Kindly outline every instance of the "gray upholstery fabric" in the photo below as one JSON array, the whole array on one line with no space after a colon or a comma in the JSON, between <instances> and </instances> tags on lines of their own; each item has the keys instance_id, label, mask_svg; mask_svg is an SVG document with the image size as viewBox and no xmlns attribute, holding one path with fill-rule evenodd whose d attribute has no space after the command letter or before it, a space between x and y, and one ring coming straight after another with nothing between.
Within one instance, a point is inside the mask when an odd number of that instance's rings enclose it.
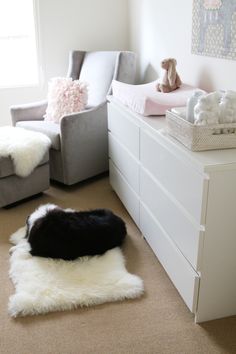
<instances>
[{"instance_id":1,"label":"gray upholstery fabric","mask_svg":"<svg viewBox=\"0 0 236 354\"><path fill-rule=\"evenodd\" d=\"M9 157L5 158L1 157L0 160L0 178L6 177L11 175L14 174L14 170L11 158Z\"/></svg>"},{"instance_id":2,"label":"gray upholstery fabric","mask_svg":"<svg viewBox=\"0 0 236 354\"><path fill-rule=\"evenodd\" d=\"M47 163L38 167L33 171L31 175L25 178L21 178L15 175L12 175L4 178L0 178L0 207L3 207L39 193L44 191L49 188L49 164Z\"/></svg>"},{"instance_id":3,"label":"gray upholstery fabric","mask_svg":"<svg viewBox=\"0 0 236 354\"><path fill-rule=\"evenodd\" d=\"M41 120L42 121L35 121L29 120L31 121L21 121L16 123L16 126L19 127L30 130L43 133L48 136L51 141L52 145L52 148L56 150L60 150L60 128L59 124L55 124L54 122Z\"/></svg>"},{"instance_id":4,"label":"gray upholstery fabric","mask_svg":"<svg viewBox=\"0 0 236 354\"><path fill-rule=\"evenodd\" d=\"M12 122L15 127L16 123L16 122L20 121L37 120L43 120L43 116L46 112L47 105L47 101L41 101L33 103L18 105L11 106L10 110L11 112Z\"/></svg>"},{"instance_id":5,"label":"gray upholstery fabric","mask_svg":"<svg viewBox=\"0 0 236 354\"><path fill-rule=\"evenodd\" d=\"M132 52L120 52L118 56L118 61L116 66L116 70L114 75L114 79L115 79L122 82L132 84L135 82L136 66L136 55Z\"/></svg>"},{"instance_id":6,"label":"gray upholstery fabric","mask_svg":"<svg viewBox=\"0 0 236 354\"><path fill-rule=\"evenodd\" d=\"M82 51L71 51L69 54L69 63L68 68L67 77L71 77L73 80L77 80L78 79L80 74L81 68L84 58L86 52Z\"/></svg>"},{"instance_id":7,"label":"gray upholstery fabric","mask_svg":"<svg viewBox=\"0 0 236 354\"><path fill-rule=\"evenodd\" d=\"M1 178L13 175L15 174L14 169L14 167L11 158L9 157L6 158L0 157L0 178ZM40 166L48 162L49 158L48 153L46 153L43 158L39 164L39 166Z\"/></svg>"},{"instance_id":8,"label":"gray upholstery fabric","mask_svg":"<svg viewBox=\"0 0 236 354\"><path fill-rule=\"evenodd\" d=\"M53 150L55 149L50 149L49 155L50 163L50 178L53 180L66 184L66 180L64 176L65 172L69 169L65 167L63 162L64 157L61 151Z\"/></svg>"},{"instance_id":9,"label":"gray upholstery fabric","mask_svg":"<svg viewBox=\"0 0 236 354\"><path fill-rule=\"evenodd\" d=\"M83 180L108 170L108 159L107 116L107 108L106 103L95 108L74 115L64 117L61 122L61 134L63 138L61 142L61 147L63 159L64 180L68 183L72 184L79 180ZM70 166L70 168L65 168L65 166Z\"/></svg>"},{"instance_id":10,"label":"gray upholstery fabric","mask_svg":"<svg viewBox=\"0 0 236 354\"><path fill-rule=\"evenodd\" d=\"M84 57L83 64L80 73L79 79L83 82L88 82L88 106L96 106L104 102L106 98L108 92L113 78L116 65L116 61L118 56L118 52L87 52Z\"/></svg>"},{"instance_id":11,"label":"gray upholstery fabric","mask_svg":"<svg viewBox=\"0 0 236 354\"><path fill-rule=\"evenodd\" d=\"M13 164L11 158L0 158L0 207L3 207L44 191L49 188L49 153L47 152L44 156L40 163L28 177L24 178L19 177L15 175Z\"/></svg>"},{"instance_id":12,"label":"gray upholstery fabric","mask_svg":"<svg viewBox=\"0 0 236 354\"><path fill-rule=\"evenodd\" d=\"M76 183L103 172L108 169L107 126L107 113L106 96L111 93L111 85L112 79L123 81L127 83L133 84L135 79L136 55L131 52L95 52L71 51L69 58L69 66L67 75L74 79L78 79L89 83L89 99L87 109L81 112L68 115L62 118L60 124L50 123L56 125L55 129L46 127L47 122L42 121L46 108L46 102L35 103L18 107L11 107L12 121L14 125L23 126L28 129L38 130L47 134L54 141L54 145L50 152L50 177L53 179L68 185ZM32 120L38 120L37 124L32 125ZM58 136L60 139L60 145L58 145ZM20 125L17 122L21 121Z\"/></svg>"}]
</instances>

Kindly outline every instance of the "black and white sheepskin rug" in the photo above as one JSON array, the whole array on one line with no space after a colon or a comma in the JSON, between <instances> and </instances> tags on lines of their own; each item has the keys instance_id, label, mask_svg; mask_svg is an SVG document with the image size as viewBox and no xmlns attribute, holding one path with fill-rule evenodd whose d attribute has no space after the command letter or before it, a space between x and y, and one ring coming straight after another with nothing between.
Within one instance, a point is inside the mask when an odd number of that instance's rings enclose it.
<instances>
[{"instance_id":1,"label":"black and white sheepskin rug","mask_svg":"<svg viewBox=\"0 0 236 354\"><path fill-rule=\"evenodd\" d=\"M10 236L10 242L14 244L10 251L10 268L9 275L15 287L15 294L10 297L9 302L9 312L12 317L31 315L44 314L49 312L71 310L81 306L90 306L110 302L136 298L142 295L144 290L142 279L135 275L128 273L125 267L125 260L120 247L113 248L100 255L80 257L74 260L57 259L34 256L30 253L31 249L30 245L25 236L27 231L27 226L24 226Z\"/></svg>"}]
</instances>

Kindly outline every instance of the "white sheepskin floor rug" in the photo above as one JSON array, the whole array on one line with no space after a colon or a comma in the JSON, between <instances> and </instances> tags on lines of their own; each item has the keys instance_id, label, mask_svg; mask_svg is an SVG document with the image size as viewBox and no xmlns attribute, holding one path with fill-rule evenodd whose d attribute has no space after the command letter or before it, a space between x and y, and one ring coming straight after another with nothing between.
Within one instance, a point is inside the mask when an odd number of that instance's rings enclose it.
<instances>
[{"instance_id":1,"label":"white sheepskin floor rug","mask_svg":"<svg viewBox=\"0 0 236 354\"><path fill-rule=\"evenodd\" d=\"M55 260L46 258L31 256L29 252L30 246L24 237L25 233L25 227L22 227L10 237L11 243L15 244L10 251L10 271L9 273L15 287L15 294L10 297L9 302L9 312L12 317L31 315L44 314L49 312L70 310L80 306L87 306L128 299L132 299L141 296L144 290L143 286L143 282L138 276L128 273L125 267L125 261L120 248L115 248L106 252L103 256L81 257L74 261Z\"/></svg>"}]
</instances>

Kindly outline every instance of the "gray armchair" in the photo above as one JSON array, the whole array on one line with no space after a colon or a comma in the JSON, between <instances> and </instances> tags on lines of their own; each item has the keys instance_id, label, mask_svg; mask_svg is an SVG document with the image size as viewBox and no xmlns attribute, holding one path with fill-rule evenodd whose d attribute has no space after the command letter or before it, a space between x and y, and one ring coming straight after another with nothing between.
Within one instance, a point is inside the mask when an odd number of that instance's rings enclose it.
<instances>
[{"instance_id":1,"label":"gray armchair","mask_svg":"<svg viewBox=\"0 0 236 354\"><path fill-rule=\"evenodd\" d=\"M88 105L84 111L67 115L62 118L59 124L44 120L43 116L46 112L47 102L43 101L35 103L11 107L12 124L16 126L44 133L51 139L52 145L50 152L50 178L68 185L73 184L99 174L108 170L107 114L106 96L111 93L111 83L113 79L127 83L134 83L135 78L136 56L133 52L119 52L115 51L105 52L101 51L95 52L71 51L69 59L69 66L67 76L84 81L89 82L89 90Z\"/></svg>"}]
</instances>

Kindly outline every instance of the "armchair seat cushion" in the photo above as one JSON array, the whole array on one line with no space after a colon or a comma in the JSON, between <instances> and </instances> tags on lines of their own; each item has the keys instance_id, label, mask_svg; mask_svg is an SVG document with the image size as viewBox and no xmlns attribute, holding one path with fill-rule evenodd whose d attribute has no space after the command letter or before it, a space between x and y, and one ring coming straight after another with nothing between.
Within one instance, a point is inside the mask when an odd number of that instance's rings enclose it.
<instances>
[{"instance_id":1,"label":"armchair seat cushion","mask_svg":"<svg viewBox=\"0 0 236 354\"><path fill-rule=\"evenodd\" d=\"M39 121L20 121L16 123L16 126L19 127L43 133L48 136L48 137L51 141L52 144L51 147L56 150L60 150L60 125L53 122L41 120L37 120Z\"/></svg>"}]
</instances>

